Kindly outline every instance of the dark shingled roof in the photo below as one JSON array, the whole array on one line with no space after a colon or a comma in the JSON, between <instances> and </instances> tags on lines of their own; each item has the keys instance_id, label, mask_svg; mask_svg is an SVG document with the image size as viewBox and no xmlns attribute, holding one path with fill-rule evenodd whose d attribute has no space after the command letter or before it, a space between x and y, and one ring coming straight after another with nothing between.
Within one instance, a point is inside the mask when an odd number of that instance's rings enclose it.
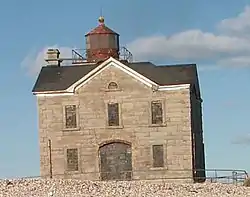
<instances>
[{"instance_id":1,"label":"dark shingled roof","mask_svg":"<svg viewBox=\"0 0 250 197\"><path fill-rule=\"evenodd\" d=\"M173 65L161 66L156 66L149 62L137 62L135 63L126 63L127 66L158 84L161 85L166 85L189 84L198 84L198 79L196 65L194 64ZM32 92L53 91L58 91L67 89L71 85L82 78L82 77L88 73L93 69L97 67L97 65L82 65L80 66L68 66L54 67L50 66L44 67L41 70L37 80L32 91Z\"/></svg>"}]
</instances>

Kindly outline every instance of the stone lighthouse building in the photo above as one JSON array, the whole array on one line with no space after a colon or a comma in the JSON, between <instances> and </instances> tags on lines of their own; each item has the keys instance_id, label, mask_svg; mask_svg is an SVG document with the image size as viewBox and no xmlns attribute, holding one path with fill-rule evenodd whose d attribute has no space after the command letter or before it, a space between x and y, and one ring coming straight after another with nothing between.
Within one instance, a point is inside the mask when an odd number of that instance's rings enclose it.
<instances>
[{"instance_id":1,"label":"stone lighthouse building","mask_svg":"<svg viewBox=\"0 0 250 197\"><path fill-rule=\"evenodd\" d=\"M39 121L40 165L41 176L48 177L76 178L91 180L124 180L147 179L181 179L199 181L205 181L205 162L202 123L202 102L196 64L190 64L157 66L150 62L133 62L132 55L126 48L119 46L119 35L105 25L104 18L100 17L98 26L86 35L86 50L72 50L72 60L67 66L62 66L61 62L66 60L60 57L60 51L56 49L49 49L47 53L47 65L42 68L33 89L33 94L37 97Z\"/></svg>"}]
</instances>

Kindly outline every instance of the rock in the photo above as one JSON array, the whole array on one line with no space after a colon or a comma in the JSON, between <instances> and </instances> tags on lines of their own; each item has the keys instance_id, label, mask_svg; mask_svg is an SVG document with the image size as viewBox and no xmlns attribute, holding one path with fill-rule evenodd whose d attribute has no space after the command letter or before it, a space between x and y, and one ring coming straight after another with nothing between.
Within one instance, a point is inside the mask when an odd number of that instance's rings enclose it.
<instances>
[{"instance_id":1,"label":"rock","mask_svg":"<svg viewBox=\"0 0 250 197\"><path fill-rule=\"evenodd\" d=\"M0 197L71 197L144 197L193 197L241 197L250 196L250 187L238 186L227 184L210 183L196 184L184 184L166 183L162 182L158 183L154 183L146 181L111 181L107 182L101 181L86 181L63 179L21 179L23 180L0 181Z\"/></svg>"}]
</instances>

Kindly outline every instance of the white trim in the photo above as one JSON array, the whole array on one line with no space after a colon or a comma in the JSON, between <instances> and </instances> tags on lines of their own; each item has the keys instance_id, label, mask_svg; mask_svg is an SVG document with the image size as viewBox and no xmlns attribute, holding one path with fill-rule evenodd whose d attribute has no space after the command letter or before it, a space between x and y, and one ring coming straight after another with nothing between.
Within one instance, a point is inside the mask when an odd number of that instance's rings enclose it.
<instances>
[{"instance_id":1,"label":"white trim","mask_svg":"<svg viewBox=\"0 0 250 197\"><path fill-rule=\"evenodd\" d=\"M91 71L79 80L73 84L68 88L65 90L69 92L74 92L75 87L76 87L89 78L91 78L92 75L97 72L101 69L101 67L105 66L106 63L110 63L108 62L109 60L108 58L108 60L104 62Z\"/></svg>"},{"instance_id":2,"label":"white trim","mask_svg":"<svg viewBox=\"0 0 250 197\"><path fill-rule=\"evenodd\" d=\"M70 91L72 91L72 88L75 92L76 91L87 83L99 74L111 66L113 66L122 70L122 71L135 78L139 81L150 87L152 87L152 84L151 83L144 80L136 76L127 70L121 67L118 67L120 66L113 63L109 63L108 65L102 68L93 75L78 85L70 87Z\"/></svg>"},{"instance_id":3,"label":"white trim","mask_svg":"<svg viewBox=\"0 0 250 197\"><path fill-rule=\"evenodd\" d=\"M129 75L145 84L146 85L150 87L154 86L153 85L157 86L157 84L140 74L135 71L127 66L123 64L119 61L115 59L112 57L110 57L110 58L101 64L90 72L68 88L67 87L67 91L72 92L76 91L78 89L84 85L89 81L102 72L107 68L111 66L116 66L114 67L118 68Z\"/></svg>"},{"instance_id":4,"label":"white trim","mask_svg":"<svg viewBox=\"0 0 250 197\"><path fill-rule=\"evenodd\" d=\"M50 92L43 92L39 93L39 92L34 93L35 96L40 97L48 97L65 96L73 96L74 94L74 92L67 91L58 93L58 91L52 91ZM190 88L190 84L181 84L179 85L171 85L167 86L167 85L162 86L158 86L157 89L157 91L168 91L179 90L186 89ZM88 82L91 79L88 79L84 84ZM105 66L104 70L106 68Z\"/></svg>"},{"instance_id":5,"label":"white trim","mask_svg":"<svg viewBox=\"0 0 250 197\"><path fill-rule=\"evenodd\" d=\"M166 91L177 90L186 89L190 88L190 84L182 84L178 85L168 85L160 86L158 87L158 91Z\"/></svg>"},{"instance_id":6,"label":"white trim","mask_svg":"<svg viewBox=\"0 0 250 197\"><path fill-rule=\"evenodd\" d=\"M35 93L34 95L38 97L49 97L64 96L72 96L75 94L72 92L65 92L57 93L52 91L52 92L47 93L41 92L43 93Z\"/></svg>"}]
</instances>

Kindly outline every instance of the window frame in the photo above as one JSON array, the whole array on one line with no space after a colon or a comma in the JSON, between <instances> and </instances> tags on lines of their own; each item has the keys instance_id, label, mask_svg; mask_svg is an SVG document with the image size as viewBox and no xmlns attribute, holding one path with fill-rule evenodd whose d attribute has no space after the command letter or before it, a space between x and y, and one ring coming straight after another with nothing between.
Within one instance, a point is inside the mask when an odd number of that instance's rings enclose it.
<instances>
[{"instance_id":1,"label":"window frame","mask_svg":"<svg viewBox=\"0 0 250 197\"><path fill-rule=\"evenodd\" d=\"M119 127L120 125L120 121L119 110L120 112L119 107L119 103L109 103L107 104L108 114L108 118L107 116L108 120L107 119L108 123L108 126L111 127ZM117 117L115 117L113 121L114 123L114 125L109 124L112 123L110 115L110 110L111 110L110 108L113 104L113 107L115 111ZM119 124L116 124L117 123Z\"/></svg>"},{"instance_id":2,"label":"window frame","mask_svg":"<svg viewBox=\"0 0 250 197\"><path fill-rule=\"evenodd\" d=\"M64 150L65 154L64 152L65 158L64 156L65 160L65 165L64 169L65 173L73 173L80 172L80 160L81 162L80 155L80 148L78 147L65 147L65 152ZM77 168L79 169L75 170L70 170L68 167L68 150L69 150L71 149L76 149L77 151Z\"/></svg>"},{"instance_id":3,"label":"window frame","mask_svg":"<svg viewBox=\"0 0 250 197\"><path fill-rule=\"evenodd\" d=\"M117 83L113 81L112 81L108 84L107 89L112 90L117 90L119 87ZM111 85L115 85L115 88L110 88Z\"/></svg>"},{"instance_id":4,"label":"window frame","mask_svg":"<svg viewBox=\"0 0 250 197\"><path fill-rule=\"evenodd\" d=\"M165 166L164 151L165 153L164 149L164 145L162 144L155 144L151 146L152 150L152 167L155 168L164 168ZM162 148L162 159L161 164L163 165L157 166L156 165L156 160L157 160L159 159L155 158L154 150L156 150L153 148L157 147L157 146Z\"/></svg>"},{"instance_id":5,"label":"window frame","mask_svg":"<svg viewBox=\"0 0 250 197\"><path fill-rule=\"evenodd\" d=\"M106 128L112 128L110 129L114 128L117 129L115 128L119 129L117 128L123 128L122 115L122 106L121 108L122 103L116 100L108 100L110 101L105 101L106 111ZM109 123L109 104L118 104L118 117L119 125L117 126L113 125L115 126L110 126Z\"/></svg>"},{"instance_id":6,"label":"window frame","mask_svg":"<svg viewBox=\"0 0 250 197\"><path fill-rule=\"evenodd\" d=\"M104 91L109 92L114 92L121 91L119 84L115 81L110 81L106 86ZM109 88L109 87L111 83L114 83L118 86L116 88L112 89Z\"/></svg>"},{"instance_id":7,"label":"window frame","mask_svg":"<svg viewBox=\"0 0 250 197\"><path fill-rule=\"evenodd\" d=\"M167 149L167 145L165 141L164 140L160 140L160 141L155 142L157 143L153 143L149 146L152 146L150 147L151 157L150 156L151 165L150 170L164 170L168 169L167 161L168 159ZM154 160L153 155L154 157L153 152L153 146L155 146L156 145L162 145L163 147L163 167L154 167Z\"/></svg>"},{"instance_id":8,"label":"window frame","mask_svg":"<svg viewBox=\"0 0 250 197\"><path fill-rule=\"evenodd\" d=\"M74 103L64 103L63 106L63 131L73 131L80 130L79 119L79 106L78 104L73 102ZM76 127L68 128L66 126L66 107L68 106L76 106Z\"/></svg>"},{"instance_id":9,"label":"window frame","mask_svg":"<svg viewBox=\"0 0 250 197\"><path fill-rule=\"evenodd\" d=\"M154 99L150 101L149 104L149 125L154 127L155 125L155 127L160 126L166 126L166 112L165 108L166 108L165 104L165 100L161 99ZM152 105L154 102L161 103L162 109L162 123L158 123L154 124L153 121L153 116Z\"/></svg>"}]
</instances>

